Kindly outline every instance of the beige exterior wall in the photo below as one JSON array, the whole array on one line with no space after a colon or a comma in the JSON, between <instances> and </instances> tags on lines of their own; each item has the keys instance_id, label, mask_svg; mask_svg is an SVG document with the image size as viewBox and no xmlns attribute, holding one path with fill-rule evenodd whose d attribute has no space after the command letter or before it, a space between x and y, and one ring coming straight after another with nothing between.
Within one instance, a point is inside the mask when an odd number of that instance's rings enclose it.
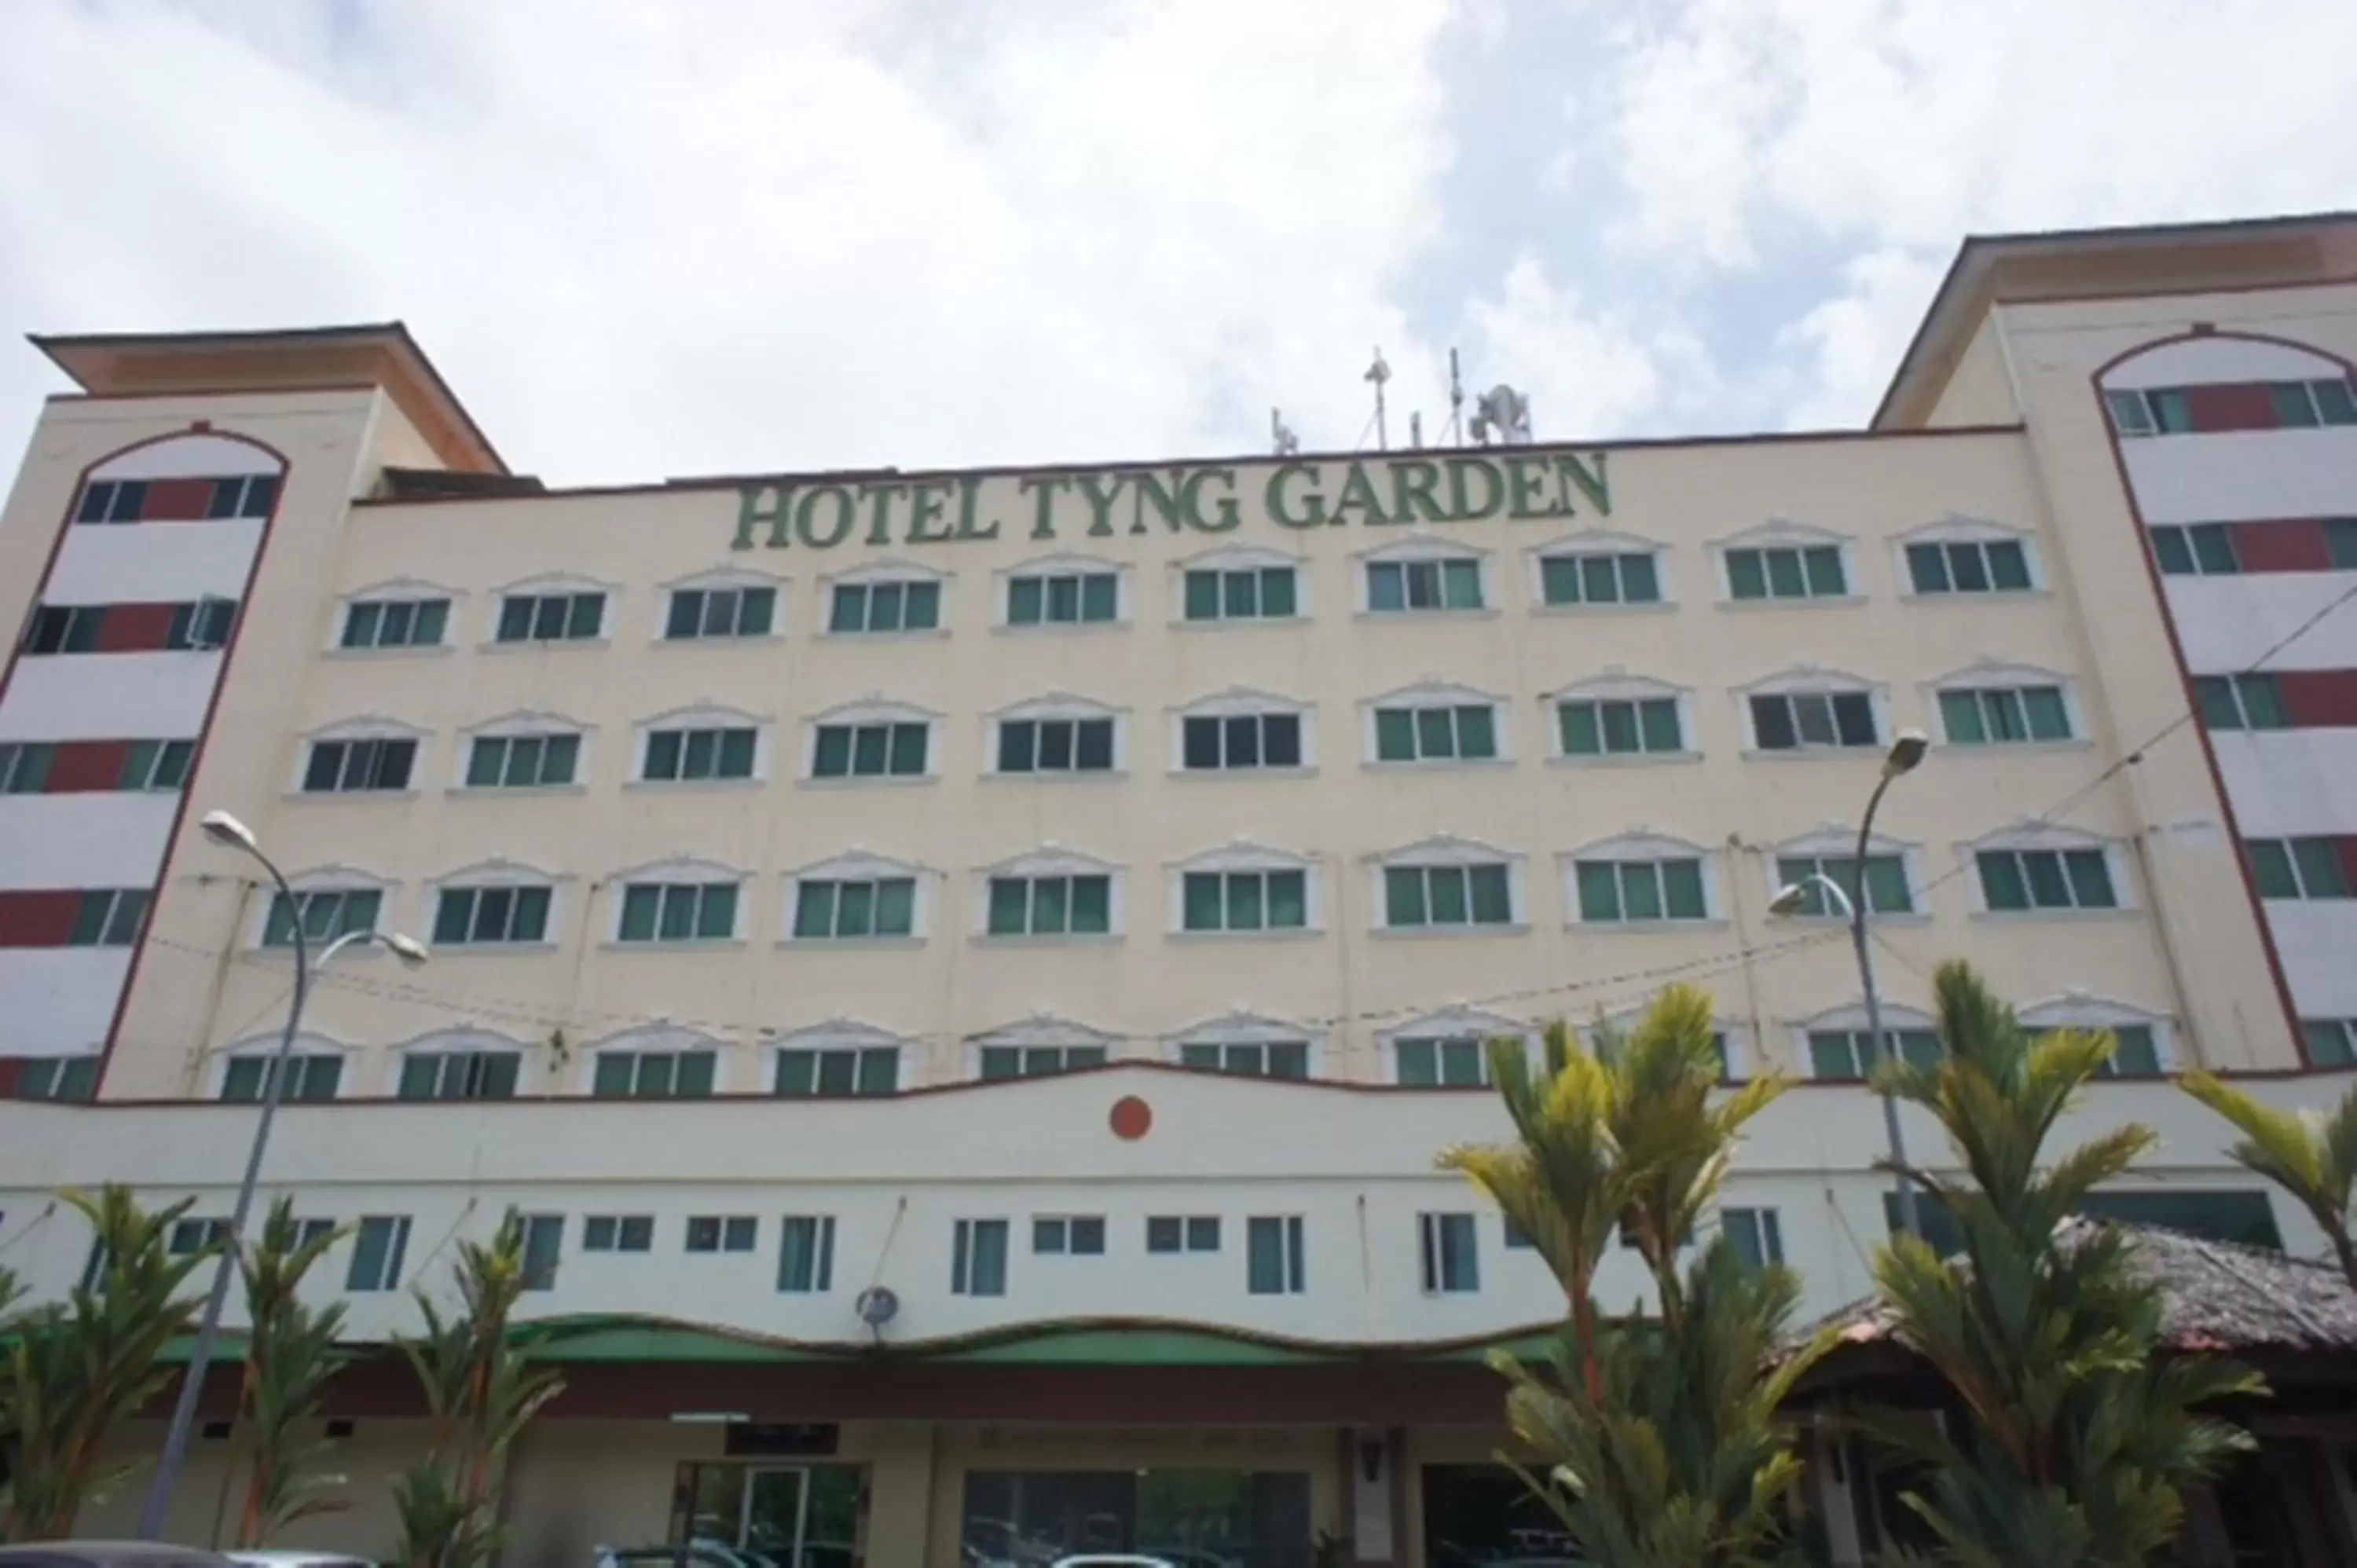
<instances>
[{"instance_id":1,"label":"beige exterior wall","mask_svg":"<svg viewBox=\"0 0 2357 1568\"><path fill-rule=\"evenodd\" d=\"M426 1429L423 1422L363 1421L352 1437L339 1442L320 1473L342 1478L331 1494L345 1506L296 1522L272 1536L271 1548L349 1552L382 1561L389 1559L401 1530L391 1495L394 1481L422 1455ZM230 1543L234 1537L244 1477L229 1475L228 1442L215 1439L194 1443L163 1529L163 1540L200 1546ZM137 1539L139 1516L163 1434L162 1423L141 1423L129 1429L110 1462L135 1466L126 1482L102 1500L85 1506L76 1525L79 1538L108 1541Z\"/></svg>"},{"instance_id":2,"label":"beige exterior wall","mask_svg":"<svg viewBox=\"0 0 2357 1568\"><path fill-rule=\"evenodd\" d=\"M1947 381L1924 418L1924 425L1933 428L2007 424L2021 422L2024 413L2013 393L2005 358L2004 336L2000 324L2002 309L1994 309L1971 335Z\"/></svg>"}]
</instances>

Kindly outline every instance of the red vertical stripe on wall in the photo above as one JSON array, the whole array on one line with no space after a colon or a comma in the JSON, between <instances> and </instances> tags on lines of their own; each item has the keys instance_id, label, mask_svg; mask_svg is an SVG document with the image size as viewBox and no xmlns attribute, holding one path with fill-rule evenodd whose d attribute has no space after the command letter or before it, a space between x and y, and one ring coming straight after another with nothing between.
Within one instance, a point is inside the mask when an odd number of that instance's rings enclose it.
<instances>
[{"instance_id":1,"label":"red vertical stripe on wall","mask_svg":"<svg viewBox=\"0 0 2357 1568\"><path fill-rule=\"evenodd\" d=\"M41 948L67 946L70 938L82 895L78 889L0 892L0 948Z\"/></svg>"},{"instance_id":2,"label":"red vertical stripe on wall","mask_svg":"<svg viewBox=\"0 0 2357 1568\"><path fill-rule=\"evenodd\" d=\"M2353 887L2357 887L2357 837L2341 836L2334 839L2334 846L2344 878Z\"/></svg>"},{"instance_id":3,"label":"red vertical stripe on wall","mask_svg":"<svg viewBox=\"0 0 2357 1568\"><path fill-rule=\"evenodd\" d=\"M2189 415L2194 429L2202 432L2273 429L2279 425L2271 394L2264 382L2187 387L2185 392Z\"/></svg>"},{"instance_id":4,"label":"red vertical stripe on wall","mask_svg":"<svg viewBox=\"0 0 2357 1568\"><path fill-rule=\"evenodd\" d=\"M2357 670L2279 671L2274 676L2290 725L2296 728L2357 727Z\"/></svg>"},{"instance_id":5,"label":"red vertical stripe on wall","mask_svg":"<svg viewBox=\"0 0 2357 1568\"><path fill-rule=\"evenodd\" d=\"M19 1073L24 1058L0 1058L0 1099L13 1098L16 1094Z\"/></svg>"},{"instance_id":6,"label":"red vertical stripe on wall","mask_svg":"<svg viewBox=\"0 0 2357 1568\"><path fill-rule=\"evenodd\" d=\"M59 744L45 783L46 793L107 791L117 789L133 744L127 741L82 741Z\"/></svg>"},{"instance_id":7,"label":"red vertical stripe on wall","mask_svg":"<svg viewBox=\"0 0 2357 1568\"><path fill-rule=\"evenodd\" d=\"M174 611L178 607L172 604L132 603L106 606L96 646L96 651L160 650L167 647Z\"/></svg>"},{"instance_id":8,"label":"red vertical stripe on wall","mask_svg":"<svg viewBox=\"0 0 2357 1568\"><path fill-rule=\"evenodd\" d=\"M2332 564L2321 521L2315 518L2237 523L2230 525L2237 561L2244 573L2279 573L2330 570Z\"/></svg>"},{"instance_id":9,"label":"red vertical stripe on wall","mask_svg":"<svg viewBox=\"0 0 2357 1568\"><path fill-rule=\"evenodd\" d=\"M140 521L204 520L210 512L214 483L210 478L184 478L148 481L140 512Z\"/></svg>"}]
</instances>

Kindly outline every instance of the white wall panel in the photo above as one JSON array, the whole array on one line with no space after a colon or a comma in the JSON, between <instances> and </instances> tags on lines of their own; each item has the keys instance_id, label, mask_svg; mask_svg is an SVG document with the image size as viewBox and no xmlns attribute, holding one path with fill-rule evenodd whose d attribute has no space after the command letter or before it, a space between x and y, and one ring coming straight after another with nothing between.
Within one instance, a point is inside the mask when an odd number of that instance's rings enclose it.
<instances>
[{"instance_id":1,"label":"white wall panel","mask_svg":"<svg viewBox=\"0 0 2357 1568\"><path fill-rule=\"evenodd\" d=\"M150 887L156 885L180 796L162 793L96 792L66 795L0 795L0 890L81 887Z\"/></svg>"},{"instance_id":2,"label":"white wall panel","mask_svg":"<svg viewBox=\"0 0 2357 1568\"><path fill-rule=\"evenodd\" d=\"M263 527L260 519L143 524L70 527L41 596L48 604L89 604L182 602L206 596L236 599L243 594Z\"/></svg>"},{"instance_id":3,"label":"white wall panel","mask_svg":"<svg viewBox=\"0 0 2357 1568\"><path fill-rule=\"evenodd\" d=\"M67 949L0 949L0 1055L48 1055L94 1052L103 1045L133 952L127 948L70 948Z\"/></svg>"},{"instance_id":4,"label":"white wall panel","mask_svg":"<svg viewBox=\"0 0 2357 1568\"><path fill-rule=\"evenodd\" d=\"M2309 902L2271 901L2264 907L2298 1010L2304 1016L2357 1017L2357 899Z\"/></svg>"},{"instance_id":5,"label":"white wall panel","mask_svg":"<svg viewBox=\"0 0 2357 1568\"><path fill-rule=\"evenodd\" d=\"M2145 388L2339 377L2345 371L2329 357L2279 343L2225 336L2205 336L2166 344L2140 354L2115 368L2104 377L2104 386L2113 389Z\"/></svg>"},{"instance_id":6,"label":"white wall panel","mask_svg":"<svg viewBox=\"0 0 2357 1568\"><path fill-rule=\"evenodd\" d=\"M220 435L195 434L152 443L105 461L91 471L92 479L150 479L185 478L214 478L280 472L282 465L268 453L249 443Z\"/></svg>"},{"instance_id":7,"label":"white wall panel","mask_svg":"<svg viewBox=\"0 0 2357 1568\"><path fill-rule=\"evenodd\" d=\"M2313 617L2324 618L2266 660L2269 670L2357 669L2357 600L2326 610L2357 584L2357 574L2336 572L2261 574L2216 577L2164 578L2169 603L2189 669L2196 674L2244 671Z\"/></svg>"},{"instance_id":8,"label":"white wall panel","mask_svg":"<svg viewBox=\"0 0 2357 1568\"><path fill-rule=\"evenodd\" d=\"M2357 427L2343 426L2178 435L2124 440L2121 447L2140 510L2148 523L2241 521L2357 514Z\"/></svg>"},{"instance_id":9,"label":"white wall panel","mask_svg":"<svg viewBox=\"0 0 2357 1568\"><path fill-rule=\"evenodd\" d=\"M218 651L178 651L46 656L19 658L0 702L0 741L118 738L193 738L200 731L223 654Z\"/></svg>"},{"instance_id":10,"label":"white wall panel","mask_svg":"<svg viewBox=\"0 0 2357 1568\"><path fill-rule=\"evenodd\" d=\"M2247 837L2357 833L2357 728L2214 734L2212 739L2239 827Z\"/></svg>"}]
</instances>

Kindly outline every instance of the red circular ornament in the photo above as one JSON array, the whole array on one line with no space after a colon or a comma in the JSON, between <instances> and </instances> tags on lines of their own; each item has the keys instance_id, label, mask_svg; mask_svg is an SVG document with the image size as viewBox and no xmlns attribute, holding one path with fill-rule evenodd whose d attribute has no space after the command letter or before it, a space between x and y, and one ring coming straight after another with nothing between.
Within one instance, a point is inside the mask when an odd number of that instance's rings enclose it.
<instances>
[{"instance_id":1,"label":"red circular ornament","mask_svg":"<svg viewBox=\"0 0 2357 1568\"><path fill-rule=\"evenodd\" d=\"M1135 1141L1144 1137L1151 1128L1153 1118L1151 1108L1146 1101L1135 1096L1126 1096L1114 1102L1109 1115L1110 1128L1116 1136L1126 1141Z\"/></svg>"}]
</instances>

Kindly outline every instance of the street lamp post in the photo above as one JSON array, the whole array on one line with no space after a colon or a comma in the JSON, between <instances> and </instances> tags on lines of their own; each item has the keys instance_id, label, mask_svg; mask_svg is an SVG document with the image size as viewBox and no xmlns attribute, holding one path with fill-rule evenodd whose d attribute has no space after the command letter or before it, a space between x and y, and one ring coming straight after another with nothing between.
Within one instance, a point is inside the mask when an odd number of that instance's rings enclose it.
<instances>
[{"instance_id":1,"label":"street lamp post","mask_svg":"<svg viewBox=\"0 0 2357 1568\"><path fill-rule=\"evenodd\" d=\"M371 930L345 932L330 941L313 961L295 894L278 866L263 852L250 829L230 813L215 810L201 819L202 831L212 843L248 854L267 871L290 916L295 963L291 1004L281 1039L264 1079L260 1115L217 1265L154 1478L143 1506L139 1534L144 1540L160 1541L170 1499L185 1460L199 1397L212 1358L230 1284L236 1273L240 1242L251 1211L266 1148L313 975L348 946L375 942L386 947L405 965L414 968L427 961L426 948L408 936Z\"/></svg>"},{"instance_id":2,"label":"street lamp post","mask_svg":"<svg viewBox=\"0 0 2357 1568\"><path fill-rule=\"evenodd\" d=\"M1920 764L1928 751L1929 739L1921 730L1902 730L1892 743L1860 822L1853 864L1857 890L1854 896L1822 872L1779 889L1770 903L1770 913L1781 916L1794 914L1805 904L1810 889L1818 889L1835 905L1849 926L1863 990L1868 1036L1878 1063L1889 1064L1898 1055L1881 1026L1879 1004L1867 929L1869 903L1866 886L1866 865L1873 822L1886 791L1893 781ZM1907 1164L1903 1130L1895 1097L1886 1086L1880 1093L1887 1144L1894 1169L1899 1230L1921 1238L1916 1191L1905 1174Z\"/></svg>"}]
</instances>

